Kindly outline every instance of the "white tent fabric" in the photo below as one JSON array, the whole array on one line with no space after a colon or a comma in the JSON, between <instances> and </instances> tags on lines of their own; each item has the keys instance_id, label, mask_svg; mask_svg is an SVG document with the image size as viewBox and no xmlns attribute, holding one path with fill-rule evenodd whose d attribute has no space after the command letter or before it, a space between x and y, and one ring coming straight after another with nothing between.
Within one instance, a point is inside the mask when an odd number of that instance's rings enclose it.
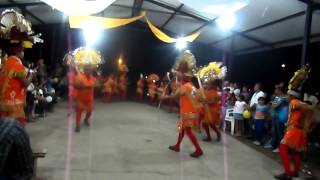
<instances>
[{"instance_id":1,"label":"white tent fabric","mask_svg":"<svg viewBox=\"0 0 320 180\"><path fill-rule=\"evenodd\" d=\"M136 13L142 11L147 11L147 15L149 19L153 24L177 37L187 35L199 29L203 31L201 35L196 41L219 49L228 51L233 50L235 53L240 54L266 50L294 45L301 44L303 39L305 18L306 4L299 0L207 0L199 1L189 0L117 0L101 12L95 15L100 16L122 18L132 17ZM0 11L9 8L14 8L22 12L21 9L25 8L25 14L27 18L31 20L33 24L42 24L60 23L65 22L67 18L64 14L39 0L2 0L0 3ZM223 31L216 25L215 21L219 16L219 12L204 12L203 8L205 3L220 4L238 1L249 2L248 5L236 11L237 22L235 27L229 31ZM320 41L320 11L315 9L313 15L311 34L311 42L315 42ZM142 18L141 21L146 21Z\"/></svg>"}]
</instances>

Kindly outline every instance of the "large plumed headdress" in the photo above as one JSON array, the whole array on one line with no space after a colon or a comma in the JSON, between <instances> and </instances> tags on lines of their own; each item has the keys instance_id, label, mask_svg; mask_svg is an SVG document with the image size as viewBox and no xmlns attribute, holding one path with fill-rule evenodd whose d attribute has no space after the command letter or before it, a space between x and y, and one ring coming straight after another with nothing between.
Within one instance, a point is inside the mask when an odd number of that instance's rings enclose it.
<instances>
[{"instance_id":1,"label":"large plumed headdress","mask_svg":"<svg viewBox=\"0 0 320 180\"><path fill-rule=\"evenodd\" d=\"M196 71L196 60L193 54L188 50L185 50L177 60L173 67L172 72L177 75L180 76L188 76L192 77L193 76L195 71Z\"/></svg>"}]
</instances>

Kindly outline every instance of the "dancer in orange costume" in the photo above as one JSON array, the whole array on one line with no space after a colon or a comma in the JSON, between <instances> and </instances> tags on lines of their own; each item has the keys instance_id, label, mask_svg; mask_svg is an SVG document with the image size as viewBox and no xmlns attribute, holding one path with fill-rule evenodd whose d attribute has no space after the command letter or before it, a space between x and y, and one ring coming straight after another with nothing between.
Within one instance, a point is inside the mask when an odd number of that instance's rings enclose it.
<instances>
[{"instance_id":1,"label":"dancer in orange costume","mask_svg":"<svg viewBox=\"0 0 320 180\"><path fill-rule=\"evenodd\" d=\"M214 82L209 82L209 81L204 84L204 95L203 97L201 92L199 92L198 98L202 105L201 112L203 114L202 118L202 126L205 130L207 137L203 140L209 142L213 139L211 139L210 130L210 126L216 133L217 137L217 141L221 141L221 133L218 127L220 123L220 97L218 93L217 84Z\"/></svg>"},{"instance_id":2,"label":"dancer in orange costume","mask_svg":"<svg viewBox=\"0 0 320 180\"><path fill-rule=\"evenodd\" d=\"M299 171L302 158L302 152L306 149L307 141L307 135L310 123L313 118L314 113L312 107L300 101L298 98L300 94L292 90L289 90L288 93L289 103L290 101L289 108L289 117L287 125L287 130L282 140L279 148L280 152L280 156L283 164L284 173L275 176L276 179L285 180L290 180L294 177L299 177ZM294 168L291 172L290 166L290 156L291 154L294 164Z\"/></svg>"},{"instance_id":3,"label":"dancer in orange costume","mask_svg":"<svg viewBox=\"0 0 320 180\"><path fill-rule=\"evenodd\" d=\"M125 73L121 73L119 76L118 82L118 86L119 94L122 100L125 100L127 97L127 74Z\"/></svg>"},{"instance_id":4,"label":"dancer in orange costume","mask_svg":"<svg viewBox=\"0 0 320 180\"><path fill-rule=\"evenodd\" d=\"M156 95L156 91L157 87L155 81L150 81L148 86L149 102L151 105L155 103L156 99L155 100Z\"/></svg>"},{"instance_id":5,"label":"dancer in orange costume","mask_svg":"<svg viewBox=\"0 0 320 180\"><path fill-rule=\"evenodd\" d=\"M157 89L157 93L159 101L161 100L161 96L164 95L168 94L167 93L166 91L168 90L166 88L164 82L161 82L158 88Z\"/></svg>"},{"instance_id":6,"label":"dancer in orange costume","mask_svg":"<svg viewBox=\"0 0 320 180\"><path fill-rule=\"evenodd\" d=\"M314 110L311 106L306 104L299 100L300 96L299 90L301 90L303 84L307 78L310 71L311 70L309 65L306 65L295 73L293 77L290 81L288 86L289 114L286 133L281 141L279 149L279 153L283 164L284 173L274 176L275 179L286 180L290 180L294 177L299 177L299 171L302 158L302 152L306 149L307 143L307 134L309 131L309 126L314 118ZM294 164L294 168L291 172L290 164L290 160L289 156L291 156Z\"/></svg>"},{"instance_id":7,"label":"dancer in orange costume","mask_svg":"<svg viewBox=\"0 0 320 180\"><path fill-rule=\"evenodd\" d=\"M142 74L140 74L140 78L137 82L137 97L139 101L142 101L143 100L144 88L144 79Z\"/></svg>"},{"instance_id":8,"label":"dancer in orange costume","mask_svg":"<svg viewBox=\"0 0 320 180\"><path fill-rule=\"evenodd\" d=\"M84 65L83 71L85 72L81 73L78 73L78 74L75 81L75 86L77 93L77 97L76 95L77 101L76 124L76 128L75 131L79 133L80 129L81 115L85 110L86 114L84 121L85 125L90 126L89 119L92 113L93 108L94 94L94 90L96 78L92 75L92 69L91 65Z\"/></svg>"},{"instance_id":9,"label":"dancer in orange costume","mask_svg":"<svg viewBox=\"0 0 320 180\"><path fill-rule=\"evenodd\" d=\"M26 125L25 124L25 115L24 111L25 101L25 88L29 85L29 81L27 78L27 73L25 68L21 60L24 56L24 49L21 44L11 44L12 47L9 49L10 55L3 65L1 69L0 76L0 116L2 117L13 118L19 121L22 126Z\"/></svg>"},{"instance_id":10,"label":"dancer in orange costume","mask_svg":"<svg viewBox=\"0 0 320 180\"><path fill-rule=\"evenodd\" d=\"M112 102L112 98L113 92L112 90L114 89L113 87L115 84L113 75L112 74L108 76L106 82L104 83L104 87L103 91L104 95L104 100L107 102Z\"/></svg>"},{"instance_id":11,"label":"dancer in orange costume","mask_svg":"<svg viewBox=\"0 0 320 180\"><path fill-rule=\"evenodd\" d=\"M174 73L176 73L179 78L181 82L181 86L179 86L173 95L163 97L163 99L175 98L179 98L180 102L180 120L177 126L179 133L178 139L176 144L172 146L168 146L170 150L178 152L180 151L180 146L185 134L185 132L195 147L196 151L189 155L196 158L204 154L196 137L192 131L192 129L197 130L199 129L199 124L197 110L197 106L195 98L193 94L194 87L191 82L192 72L195 67L195 59L193 55L190 51L185 51L176 63L174 67Z\"/></svg>"}]
</instances>

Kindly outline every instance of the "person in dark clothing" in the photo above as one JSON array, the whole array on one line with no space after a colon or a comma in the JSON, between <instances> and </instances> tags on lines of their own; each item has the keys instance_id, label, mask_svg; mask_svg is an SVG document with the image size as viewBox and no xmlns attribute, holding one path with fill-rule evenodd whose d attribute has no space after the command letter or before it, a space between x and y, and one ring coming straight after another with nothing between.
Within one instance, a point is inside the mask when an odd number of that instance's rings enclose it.
<instances>
[{"instance_id":1,"label":"person in dark clothing","mask_svg":"<svg viewBox=\"0 0 320 180\"><path fill-rule=\"evenodd\" d=\"M29 137L25 130L21 127L17 121L11 119L7 119L1 118L0 121L0 180L29 180L32 178L34 169L33 164L33 155L30 144Z\"/></svg>"}]
</instances>

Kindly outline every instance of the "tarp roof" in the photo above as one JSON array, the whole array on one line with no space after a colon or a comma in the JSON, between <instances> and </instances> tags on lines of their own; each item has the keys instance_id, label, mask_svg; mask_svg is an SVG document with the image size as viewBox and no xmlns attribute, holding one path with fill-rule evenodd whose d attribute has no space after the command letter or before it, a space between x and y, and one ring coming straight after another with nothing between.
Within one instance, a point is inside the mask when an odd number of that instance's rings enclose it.
<instances>
[{"instance_id":1,"label":"tarp roof","mask_svg":"<svg viewBox=\"0 0 320 180\"><path fill-rule=\"evenodd\" d=\"M216 16L204 14L198 12L176 0L116 0L112 5L97 15L106 17L125 18L131 17L143 10L147 11L147 16L153 24L167 31L180 36L189 34L201 28L203 32L197 41L223 50L232 50L237 54L242 54L288 46L302 44L304 29L306 5L302 0L253 0L245 7L239 10L235 13L237 17L237 25L230 31L222 31L215 23ZM66 18L62 13L56 10L39 0L0 0L0 11L9 8L13 8L21 12L34 24L45 24L66 22ZM320 12L316 9L313 14L311 33L311 42L320 41ZM319 4L314 8L319 9ZM141 21L146 21L142 18Z\"/></svg>"}]
</instances>

